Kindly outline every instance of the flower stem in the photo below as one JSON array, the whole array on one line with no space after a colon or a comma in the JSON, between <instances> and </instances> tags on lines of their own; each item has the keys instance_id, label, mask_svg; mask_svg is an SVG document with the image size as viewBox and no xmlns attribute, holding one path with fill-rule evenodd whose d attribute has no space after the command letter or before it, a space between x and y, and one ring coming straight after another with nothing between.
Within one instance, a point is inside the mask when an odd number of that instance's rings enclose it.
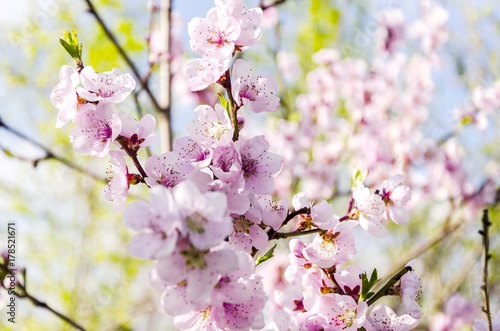
<instances>
[{"instance_id":1,"label":"flower stem","mask_svg":"<svg viewBox=\"0 0 500 331\"><path fill-rule=\"evenodd\" d=\"M228 69L225 74L224 82L223 86L227 92L229 103L229 108L230 106L229 112L231 123L233 127L233 135L232 140L236 142L239 138L239 128L237 116L237 113L240 107L235 104L234 98L232 94L232 87L230 74L230 70Z\"/></svg>"},{"instance_id":2,"label":"flower stem","mask_svg":"<svg viewBox=\"0 0 500 331\"><path fill-rule=\"evenodd\" d=\"M370 306L373 304L379 299L384 296L388 295L390 289L400 280L402 276L406 274L408 272L413 270L410 266L406 266L402 269L387 282L372 298L367 301L368 306Z\"/></svg>"},{"instance_id":3,"label":"flower stem","mask_svg":"<svg viewBox=\"0 0 500 331\"><path fill-rule=\"evenodd\" d=\"M487 316L488 325L489 331L493 331L492 324L490 305L488 285L488 268L489 260L493 257L489 252L489 228L492 224L489 219L488 211L486 208L483 212L482 221L483 229L478 232L482 237L483 241L484 253L484 257L483 264L484 262L483 271L483 276L481 288L484 293L484 298L485 304L482 308L483 311Z\"/></svg>"},{"instance_id":4,"label":"flower stem","mask_svg":"<svg viewBox=\"0 0 500 331\"><path fill-rule=\"evenodd\" d=\"M123 149L132 160L135 166L143 178L144 178L148 177L137 157L137 154L132 151L127 145L126 141L121 135L116 138L116 141L120 144Z\"/></svg>"}]
</instances>

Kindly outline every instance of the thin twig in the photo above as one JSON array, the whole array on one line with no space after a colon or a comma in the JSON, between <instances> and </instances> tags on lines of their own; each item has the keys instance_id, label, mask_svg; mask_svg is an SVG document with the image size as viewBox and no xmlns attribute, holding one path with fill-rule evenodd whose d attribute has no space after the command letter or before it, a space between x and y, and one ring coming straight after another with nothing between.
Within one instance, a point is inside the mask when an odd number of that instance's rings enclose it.
<instances>
[{"instance_id":1,"label":"thin twig","mask_svg":"<svg viewBox=\"0 0 500 331\"><path fill-rule=\"evenodd\" d=\"M287 238L299 236L311 234L325 232L325 230L317 228L318 229L314 229L302 231L297 231L284 233L280 232L274 232L269 238L269 240L278 239L285 239Z\"/></svg>"},{"instance_id":2,"label":"thin twig","mask_svg":"<svg viewBox=\"0 0 500 331\"><path fill-rule=\"evenodd\" d=\"M43 308L49 311L58 317L78 330L85 331L85 329L70 318L57 311L45 303L34 297L25 291L25 294L21 295L14 293L17 297L22 298L26 298L28 299L37 307Z\"/></svg>"},{"instance_id":3,"label":"thin twig","mask_svg":"<svg viewBox=\"0 0 500 331\"><path fill-rule=\"evenodd\" d=\"M139 81L143 90L147 93L152 103L156 110L160 112L161 108L156 98L152 93L148 85L148 80L142 79L139 70L135 64L128 55L117 39L113 33L106 24L100 15L95 8L91 0L84 0L87 4L89 8L88 10L95 18L103 30L105 34L111 42L114 45L118 52L125 61Z\"/></svg>"},{"instance_id":4,"label":"thin twig","mask_svg":"<svg viewBox=\"0 0 500 331\"><path fill-rule=\"evenodd\" d=\"M482 307L483 312L487 315L487 319L488 323L489 331L493 331L492 324L489 293L488 286L488 268L489 260L493 257L489 252L489 228L491 225L487 208L483 212L482 221L483 229L478 232L482 236L483 242L484 251L483 270L483 276L481 289L483 290L484 296L485 306Z\"/></svg>"},{"instance_id":5,"label":"thin twig","mask_svg":"<svg viewBox=\"0 0 500 331\"><path fill-rule=\"evenodd\" d=\"M70 168L95 179L102 182L107 183L105 179L98 176L85 169L70 161L55 154L49 149L45 146L35 140L31 138L11 127L0 119L0 128L4 128L11 133L20 138L24 140L29 142L42 150L46 155L40 158L32 160L28 160L24 158L15 156L20 160L32 162L34 166L37 166L39 162L46 160L53 159L58 161Z\"/></svg>"},{"instance_id":6,"label":"thin twig","mask_svg":"<svg viewBox=\"0 0 500 331\"><path fill-rule=\"evenodd\" d=\"M287 0L277 0L272 3L267 5L265 5L262 0L259 6L262 10L265 10L271 7L273 7L281 4L285 2Z\"/></svg>"}]
</instances>

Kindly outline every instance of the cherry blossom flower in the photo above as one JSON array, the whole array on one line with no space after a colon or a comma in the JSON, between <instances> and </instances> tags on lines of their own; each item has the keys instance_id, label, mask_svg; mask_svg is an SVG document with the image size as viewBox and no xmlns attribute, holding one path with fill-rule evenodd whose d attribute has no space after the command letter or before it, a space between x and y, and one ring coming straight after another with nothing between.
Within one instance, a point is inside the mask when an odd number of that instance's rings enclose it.
<instances>
[{"instance_id":1,"label":"cherry blossom flower","mask_svg":"<svg viewBox=\"0 0 500 331\"><path fill-rule=\"evenodd\" d=\"M170 190L162 186L157 185L150 188L150 202L139 200L128 205L123 212L123 219L126 226L131 229L137 231L142 231L134 236L129 243L128 249L130 254L137 257L151 259L157 259L172 254L176 246L179 235L185 226L178 214L177 207Z\"/></svg>"},{"instance_id":2,"label":"cherry blossom flower","mask_svg":"<svg viewBox=\"0 0 500 331\"><path fill-rule=\"evenodd\" d=\"M233 230L232 219L226 215L226 211L227 203L225 195L219 192L201 192L195 184L189 181L184 181L176 186L173 190L174 199L179 207L179 214L186 224L184 236L188 236L193 247L199 250L206 250L218 244L231 234Z\"/></svg>"},{"instance_id":3,"label":"cherry blossom flower","mask_svg":"<svg viewBox=\"0 0 500 331\"><path fill-rule=\"evenodd\" d=\"M444 307L444 313L438 313L433 315L429 328L430 331L442 331L459 329L468 326L472 325L476 316L477 316L478 310L475 303L468 300L458 293L453 293L447 300Z\"/></svg>"},{"instance_id":4,"label":"cherry blossom flower","mask_svg":"<svg viewBox=\"0 0 500 331\"><path fill-rule=\"evenodd\" d=\"M75 68L65 65L60 68L59 76L61 81L52 90L50 98L52 103L59 111L56 124L56 128L60 128L73 119L79 102L77 93L76 92L76 88L80 82L79 75Z\"/></svg>"},{"instance_id":5,"label":"cherry blossom flower","mask_svg":"<svg viewBox=\"0 0 500 331\"><path fill-rule=\"evenodd\" d=\"M212 154L211 150L197 143L191 138L187 136L178 138L174 142L173 147L173 151L178 155L180 159L184 161L179 166L179 170L184 173L188 173L198 169L206 168L211 162Z\"/></svg>"},{"instance_id":6,"label":"cherry blossom flower","mask_svg":"<svg viewBox=\"0 0 500 331\"><path fill-rule=\"evenodd\" d=\"M225 73L229 67L229 59L220 60L215 58L207 57L199 59L194 59L186 63L182 68L182 73L186 79L187 85L191 91L199 91L205 89L211 84L217 82Z\"/></svg>"},{"instance_id":7,"label":"cherry blossom flower","mask_svg":"<svg viewBox=\"0 0 500 331\"><path fill-rule=\"evenodd\" d=\"M309 223L313 222L310 224L324 230L329 230L333 229L338 225L339 221L339 217L334 214L333 207L325 201L320 202L319 204L313 205L307 198L306 193L302 192L295 195L292 201L292 204L296 211L305 207L311 208L311 214L300 215L301 222Z\"/></svg>"},{"instance_id":8,"label":"cherry blossom flower","mask_svg":"<svg viewBox=\"0 0 500 331\"><path fill-rule=\"evenodd\" d=\"M144 168L147 175L145 179L146 183L151 186L156 185L162 185L171 188L181 182L187 176L178 169L183 166L179 156L174 152L168 152L157 156L152 156L147 159Z\"/></svg>"},{"instance_id":9,"label":"cherry blossom flower","mask_svg":"<svg viewBox=\"0 0 500 331\"><path fill-rule=\"evenodd\" d=\"M339 329L352 331L357 330L365 323L368 307L365 302L356 303L352 297L343 295L334 294L332 297L325 295L320 298L318 314L325 317L325 320L328 321L324 329L327 330L339 330Z\"/></svg>"},{"instance_id":10,"label":"cherry blossom flower","mask_svg":"<svg viewBox=\"0 0 500 331\"><path fill-rule=\"evenodd\" d=\"M242 192L244 194L251 192L258 194L268 194L272 192L274 188L274 177L281 171L282 165L282 157L276 154L268 152L269 147L269 143L265 140L264 136L257 136L243 141L242 141L239 149L243 174L245 181L245 187Z\"/></svg>"},{"instance_id":11,"label":"cherry blossom flower","mask_svg":"<svg viewBox=\"0 0 500 331\"><path fill-rule=\"evenodd\" d=\"M370 192L369 188L365 187L362 183L358 183L354 191L352 196L356 204L357 210L359 214L359 223L364 230L377 237L383 237L386 233L385 227L382 222L382 217L385 210L385 206L381 196Z\"/></svg>"},{"instance_id":12,"label":"cherry blossom flower","mask_svg":"<svg viewBox=\"0 0 500 331\"><path fill-rule=\"evenodd\" d=\"M374 330L375 331L406 331L411 330L417 326L419 320L414 318L409 315L404 315L400 316L396 315L392 309L385 305L377 304L371 311L370 315L368 316L367 320L369 324L365 323L364 327L368 331Z\"/></svg>"},{"instance_id":13,"label":"cherry blossom flower","mask_svg":"<svg viewBox=\"0 0 500 331\"><path fill-rule=\"evenodd\" d=\"M392 220L398 224L406 224L409 220L409 214L406 208L406 205L411 198L411 191L409 187L401 184L404 177L401 175L392 175L389 179L384 181L379 188L379 192L386 205L386 218Z\"/></svg>"},{"instance_id":14,"label":"cherry blossom flower","mask_svg":"<svg viewBox=\"0 0 500 331\"><path fill-rule=\"evenodd\" d=\"M207 105L203 105L199 106L195 109L196 119L188 123L188 130L193 140L210 148L218 146L223 146L227 145L232 141L233 129L226 111L220 104L216 104L214 108Z\"/></svg>"},{"instance_id":15,"label":"cherry blossom flower","mask_svg":"<svg viewBox=\"0 0 500 331\"><path fill-rule=\"evenodd\" d=\"M282 199L278 201L273 200L272 196L268 195L253 195L252 203L253 207L260 211L262 218L262 222L266 225L271 226L274 230L278 230L281 226L286 218L288 213L288 203L286 199Z\"/></svg>"},{"instance_id":16,"label":"cherry blossom flower","mask_svg":"<svg viewBox=\"0 0 500 331\"><path fill-rule=\"evenodd\" d=\"M128 172L128 168L124 157L122 153L118 151L110 151L109 153L111 162L112 172L111 178L108 183L103 192L105 199L112 201L116 201L113 211L115 213L121 210L125 205L130 185L129 184L132 179L133 181L133 175Z\"/></svg>"},{"instance_id":17,"label":"cherry blossom flower","mask_svg":"<svg viewBox=\"0 0 500 331\"><path fill-rule=\"evenodd\" d=\"M207 307L210 303L213 290L223 275L230 273L238 268L238 256L236 252L230 248L228 243L223 242L217 246L210 249L201 251L192 246L188 240L179 240L173 253L159 259L157 265L154 267L159 278L166 284L173 286L185 286L185 291L172 292L175 294L185 293L186 301L191 304L200 307ZM172 304L178 301L174 300L162 300L162 305L166 308L177 314L184 314L182 307L174 307Z\"/></svg>"},{"instance_id":18,"label":"cherry blossom flower","mask_svg":"<svg viewBox=\"0 0 500 331\"><path fill-rule=\"evenodd\" d=\"M242 0L215 0L216 7L220 16L225 17L225 16L237 19L241 28L240 34L235 42L235 46L236 50L241 52L245 50L250 46L256 43L260 39L262 34L261 29L257 26L260 22L264 12L258 7L247 10L246 9Z\"/></svg>"},{"instance_id":19,"label":"cherry blossom flower","mask_svg":"<svg viewBox=\"0 0 500 331\"><path fill-rule=\"evenodd\" d=\"M238 105L247 107L253 112L273 112L279 109L280 105L280 99L275 95L277 91L277 82L272 76L265 74L255 76L251 75L251 70L248 64L243 59L239 59L234 62L232 74L233 78L232 89L232 93Z\"/></svg>"},{"instance_id":20,"label":"cherry blossom flower","mask_svg":"<svg viewBox=\"0 0 500 331\"><path fill-rule=\"evenodd\" d=\"M120 134L122 127L117 111L113 103L101 102L96 105L89 103L81 106L81 108L76 114L74 118L75 127L70 132L70 139L76 152L83 154L87 154L91 156L103 157L108 154L112 142Z\"/></svg>"},{"instance_id":21,"label":"cherry blossom flower","mask_svg":"<svg viewBox=\"0 0 500 331\"><path fill-rule=\"evenodd\" d=\"M190 38L190 45L192 50L199 55L219 59L226 59L231 57L235 49L235 42L241 34L241 25L235 18L224 15L219 15L217 8L213 8L208 11L206 18L201 18L197 17L192 19L188 24L188 31Z\"/></svg>"},{"instance_id":22,"label":"cherry blossom flower","mask_svg":"<svg viewBox=\"0 0 500 331\"><path fill-rule=\"evenodd\" d=\"M352 233L349 228L343 226L336 230L340 232L335 232L330 230L322 234L315 237L312 242L303 251L304 257L309 261L317 265L321 268L328 268L338 264L342 264L348 261L355 255L357 251L354 244L354 238Z\"/></svg>"},{"instance_id":23,"label":"cherry blossom flower","mask_svg":"<svg viewBox=\"0 0 500 331\"><path fill-rule=\"evenodd\" d=\"M213 151L212 164L210 168L218 179L232 185L233 188L237 188L240 192L245 186L244 174L242 168L242 164L240 156L234 144L232 142L226 146L219 146Z\"/></svg>"},{"instance_id":24,"label":"cherry blossom flower","mask_svg":"<svg viewBox=\"0 0 500 331\"><path fill-rule=\"evenodd\" d=\"M421 284L420 280L417 275L411 273L407 273L400 279L400 296L407 311L409 315L417 319L419 319L423 314L420 305L416 302L420 298L421 290Z\"/></svg>"},{"instance_id":25,"label":"cherry blossom flower","mask_svg":"<svg viewBox=\"0 0 500 331\"><path fill-rule=\"evenodd\" d=\"M265 250L268 240L268 234L259 226L261 223L261 216L259 211L252 207L244 214L233 218L234 227L234 231L229 238L229 242L234 249L239 249L249 253L251 253L253 247L260 251Z\"/></svg>"},{"instance_id":26,"label":"cherry blossom flower","mask_svg":"<svg viewBox=\"0 0 500 331\"><path fill-rule=\"evenodd\" d=\"M123 101L135 87L136 82L129 73L122 74L120 70L115 68L110 72L105 72L100 74L96 73L91 66L87 66L80 72L80 78L84 88L78 86L77 91L79 96L84 99L91 102L100 101L105 101L113 103L118 103Z\"/></svg>"},{"instance_id":27,"label":"cherry blossom flower","mask_svg":"<svg viewBox=\"0 0 500 331\"><path fill-rule=\"evenodd\" d=\"M156 120L152 115L148 114L144 116L138 121L131 116L125 113L121 113L119 116L122 123L122 129L120 134L122 137L128 138L126 142L129 148L133 151L137 152L139 148L143 148L149 146L153 141L155 135L154 132L156 125Z\"/></svg>"}]
</instances>

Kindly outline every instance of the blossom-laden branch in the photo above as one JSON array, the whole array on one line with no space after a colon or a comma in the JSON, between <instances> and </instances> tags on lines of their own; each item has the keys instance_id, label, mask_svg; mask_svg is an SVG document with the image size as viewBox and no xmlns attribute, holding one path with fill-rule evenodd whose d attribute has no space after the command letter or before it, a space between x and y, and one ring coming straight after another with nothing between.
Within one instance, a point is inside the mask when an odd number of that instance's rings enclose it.
<instances>
[{"instance_id":1,"label":"blossom-laden branch","mask_svg":"<svg viewBox=\"0 0 500 331\"><path fill-rule=\"evenodd\" d=\"M407 272L412 271L412 267L408 266L406 266L402 269L395 275L367 302L368 306L370 306L374 304L377 300L384 296L389 295L391 289Z\"/></svg>"},{"instance_id":2,"label":"blossom-laden branch","mask_svg":"<svg viewBox=\"0 0 500 331\"><path fill-rule=\"evenodd\" d=\"M111 42L114 45L118 52L130 68L139 81L143 90L147 93L153 105L157 111L161 112L162 107L159 105L158 101L151 91L148 85L148 81L143 79L136 65L132 60L118 41L116 37L113 33L109 28L95 8L91 0L85 0L89 8L88 9L89 13L93 15L103 30L105 34Z\"/></svg>"},{"instance_id":3,"label":"blossom-laden branch","mask_svg":"<svg viewBox=\"0 0 500 331\"><path fill-rule=\"evenodd\" d=\"M28 161L32 163L35 168L41 161L53 159L60 162L66 166L90 177L98 181L106 183L106 180L94 174L72 162L62 157L58 156L45 146L33 139L18 131L7 124L0 119L0 127L5 129L16 136L24 140L29 142L42 150L45 154L45 156L39 158L33 159L28 159L18 156L12 155L12 153L6 149L2 148L3 151L8 154L13 156L22 161Z\"/></svg>"},{"instance_id":4,"label":"blossom-laden branch","mask_svg":"<svg viewBox=\"0 0 500 331\"><path fill-rule=\"evenodd\" d=\"M492 257L489 251L489 228L492 224L489 219L488 211L486 208L483 212L482 221L483 229L478 232L482 237L483 246L484 250L483 271L483 277L482 282L481 289L484 293L484 305L482 308L483 312L486 314L487 318L489 331L493 331L492 320L490 306L489 294L488 285L488 267L489 261Z\"/></svg>"}]
</instances>

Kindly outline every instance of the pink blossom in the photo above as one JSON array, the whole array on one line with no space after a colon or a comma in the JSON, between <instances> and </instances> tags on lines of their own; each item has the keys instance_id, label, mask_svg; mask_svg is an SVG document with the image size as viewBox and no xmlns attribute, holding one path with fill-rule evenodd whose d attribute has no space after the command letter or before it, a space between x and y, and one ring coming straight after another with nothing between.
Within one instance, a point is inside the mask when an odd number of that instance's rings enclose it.
<instances>
[{"instance_id":1,"label":"pink blossom","mask_svg":"<svg viewBox=\"0 0 500 331\"><path fill-rule=\"evenodd\" d=\"M401 184L404 177L401 175L392 175L389 179L384 181L379 188L379 192L386 205L386 217L398 224L406 224L409 220L409 214L406 208L406 205L411 198L411 191L408 186Z\"/></svg>"},{"instance_id":2,"label":"pink blossom","mask_svg":"<svg viewBox=\"0 0 500 331\"><path fill-rule=\"evenodd\" d=\"M260 211L262 218L263 223L271 227L275 230L279 229L285 220L288 214L288 203L286 199L282 199L278 201L273 200L272 196L268 195L253 195L252 204L256 209Z\"/></svg>"},{"instance_id":3,"label":"pink blossom","mask_svg":"<svg viewBox=\"0 0 500 331\"><path fill-rule=\"evenodd\" d=\"M444 313L438 313L433 315L429 328L430 331L443 331L459 329L472 325L478 312L478 308L474 302L468 300L458 293L453 293L447 300L444 306Z\"/></svg>"},{"instance_id":4,"label":"pink blossom","mask_svg":"<svg viewBox=\"0 0 500 331\"><path fill-rule=\"evenodd\" d=\"M232 141L233 131L227 112L220 104L216 104L214 108L207 105L203 105L199 106L195 109L196 119L192 121L188 124L188 130L193 140L200 144L205 145L209 148L228 145Z\"/></svg>"},{"instance_id":5,"label":"pink blossom","mask_svg":"<svg viewBox=\"0 0 500 331\"><path fill-rule=\"evenodd\" d=\"M334 229L338 225L339 221L339 216L334 215L333 206L329 204L325 201L322 201L318 204L313 205L313 203L308 200L306 193L301 192L293 197L292 204L296 210L306 207L311 208L311 213L307 215L299 215L303 221L310 221L316 226L321 229L328 230Z\"/></svg>"},{"instance_id":6,"label":"pink blossom","mask_svg":"<svg viewBox=\"0 0 500 331\"><path fill-rule=\"evenodd\" d=\"M131 150L136 151L142 148L149 146L153 141L155 135L154 132L156 125L156 120L152 115L148 114L144 116L138 121L131 116L125 113L121 113L119 116L122 123L122 129L120 135L123 137L127 138L127 145Z\"/></svg>"},{"instance_id":7,"label":"pink blossom","mask_svg":"<svg viewBox=\"0 0 500 331\"><path fill-rule=\"evenodd\" d=\"M197 143L190 137L185 136L179 138L174 141L173 147L173 151L178 155L180 159L184 161L183 163L179 165L179 169L184 173L189 173L196 169L200 169L205 168L211 163L212 156L212 152L207 148Z\"/></svg>"},{"instance_id":8,"label":"pink blossom","mask_svg":"<svg viewBox=\"0 0 500 331\"><path fill-rule=\"evenodd\" d=\"M242 250L246 252L251 253L253 247L260 251L264 251L268 242L268 234L260 227L261 221L261 216L259 211L252 207L243 215L238 215L237 217L233 217L234 231L229 238L229 244L236 249Z\"/></svg>"},{"instance_id":9,"label":"pink blossom","mask_svg":"<svg viewBox=\"0 0 500 331\"><path fill-rule=\"evenodd\" d=\"M243 175L245 182L245 187L242 193L245 194L251 192L258 194L267 194L272 193L274 186L274 177L281 171L282 165L282 157L276 154L268 152L269 147L269 143L265 140L264 136L257 136L250 139L241 141L239 149L241 160Z\"/></svg>"},{"instance_id":10,"label":"pink blossom","mask_svg":"<svg viewBox=\"0 0 500 331\"><path fill-rule=\"evenodd\" d=\"M179 214L186 224L184 236L188 236L193 247L199 250L206 250L217 245L230 235L233 230L232 219L226 215L227 200L224 194L219 192L201 192L195 184L189 181L184 181L176 186L173 190L174 199L179 207Z\"/></svg>"},{"instance_id":11,"label":"pink blossom","mask_svg":"<svg viewBox=\"0 0 500 331\"><path fill-rule=\"evenodd\" d=\"M368 331L374 330L375 331L406 331L414 329L418 325L419 320L414 318L409 315L404 315L400 316L396 315L392 309L385 305L377 304L372 310L367 320L369 324L365 323L364 327Z\"/></svg>"},{"instance_id":12,"label":"pink blossom","mask_svg":"<svg viewBox=\"0 0 500 331\"><path fill-rule=\"evenodd\" d=\"M419 319L423 314L420 305L416 302L420 298L421 290L421 284L420 280L417 275L411 273L407 273L400 279L400 296L407 311L409 315L417 319Z\"/></svg>"},{"instance_id":13,"label":"pink blossom","mask_svg":"<svg viewBox=\"0 0 500 331\"><path fill-rule=\"evenodd\" d=\"M231 184L232 188L236 188L240 191L244 189L245 184L244 175L242 168L242 164L240 156L233 143L232 142L226 146L219 146L213 151L212 164L210 168L218 179L226 183Z\"/></svg>"},{"instance_id":14,"label":"pink blossom","mask_svg":"<svg viewBox=\"0 0 500 331\"><path fill-rule=\"evenodd\" d=\"M78 105L78 96L76 92L76 88L80 82L79 75L75 68L65 65L61 67L59 73L60 81L52 90L50 98L52 103L59 111L56 124L56 128L60 128L73 119Z\"/></svg>"},{"instance_id":15,"label":"pink blossom","mask_svg":"<svg viewBox=\"0 0 500 331\"><path fill-rule=\"evenodd\" d=\"M187 240L179 241L174 252L169 255L159 259L155 268L160 279L167 284L174 286L185 286L185 294L188 301L194 305L201 306L209 306L213 290L223 275L230 273L238 268L238 257L237 253L229 248L229 244L224 242L208 251L201 251L192 246ZM183 311L181 307L176 307L175 300L171 300L167 301L163 300L162 305L168 310L182 315ZM183 292L175 292L179 294Z\"/></svg>"},{"instance_id":16,"label":"pink blossom","mask_svg":"<svg viewBox=\"0 0 500 331\"><path fill-rule=\"evenodd\" d=\"M86 100L91 102L100 101L105 101L113 103L118 103L123 101L130 93L134 89L136 85L135 81L129 73L121 74L120 70L115 68L110 72L105 72L101 74L97 74L92 67L88 66L80 72L80 78L84 88L78 86L77 91L79 96Z\"/></svg>"},{"instance_id":17,"label":"pink blossom","mask_svg":"<svg viewBox=\"0 0 500 331\"><path fill-rule=\"evenodd\" d=\"M338 232L334 232L330 230L322 234L315 237L312 242L303 251L304 257L309 261L317 265L321 268L328 268L338 264L343 264L351 259L357 251L355 247L352 231L344 230Z\"/></svg>"},{"instance_id":18,"label":"pink blossom","mask_svg":"<svg viewBox=\"0 0 500 331\"><path fill-rule=\"evenodd\" d=\"M155 259L170 255L174 250L176 246L179 233L184 226L178 214L176 205L173 198L171 191L162 186L155 186L150 189L150 203L140 200L132 203L126 207L123 213L123 219L126 226L135 231L142 231L134 236L131 240L128 247L129 253L134 256L142 258Z\"/></svg>"},{"instance_id":19,"label":"pink blossom","mask_svg":"<svg viewBox=\"0 0 500 331\"><path fill-rule=\"evenodd\" d=\"M377 237L383 237L386 233L385 227L382 222L382 217L385 210L385 206L381 196L370 192L369 188L365 187L362 183L358 183L358 184L354 191L352 196L356 204L357 209L359 213L359 222L362 228L371 234Z\"/></svg>"},{"instance_id":20,"label":"pink blossom","mask_svg":"<svg viewBox=\"0 0 500 331\"><path fill-rule=\"evenodd\" d=\"M121 210L125 205L128 194L129 186L129 180L132 175L128 173L128 168L124 157L122 153L118 151L111 151L109 152L112 170L112 175L107 185L103 191L104 196L106 200L112 201L116 200L116 203L113 209L113 212L117 212Z\"/></svg>"},{"instance_id":21,"label":"pink blossom","mask_svg":"<svg viewBox=\"0 0 500 331\"><path fill-rule=\"evenodd\" d=\"M213 180L209 185L211 191L216 191L221 192L225 194L227 198L227 210L229 214L233 213L242 215L248 210L250 206L250 202L248 196L242 195L239 192L239 188L231 183L226 183L220 180Z\"/></svg>"},{"instance_id":22,"label":"pink blossom","mask_svg":"<svg viewBox=\"0 0 500 331\"><path fill-rule=\"evenodd\" d=\"M122 126L121 122L114 104L106 102L101 102L96 105L90 103L82 105L81 109L77 112L74 118L75 127L70 132L70 139L76 152L83 154L87 154L92 156L103 157L108 154L111 143L120 134Z\"/></svg>"},{"instance_id":23,"label":"pink blossom","mask_svg":"<svg viewBox=\"0 0 500 331\"><path fill-rule=\"evenodd\" d=\"M152 156L147 159L144 168L147 175L145 179L146 183L151 186L156 185L162 185L170 188L173 187L183 180L187 176L178 169L183 166L181 161L180 163L180 158L175 152L168 152L157 156Z\"/></svg>"},{"instance_id":24,"label":"pink blossom","mask_svg":"<svg viewBox=\"0 0 500 331\"><path fill-rule=\"evenodd\" d=\"M241 52L245 50L250 46L256 43L260 39L262 34L261 29L257 26L261 20L263 13L261 9L257 7L246 10L246 9L242 0L216 0L215 2L219 17L231 17L237 20L240 25L240 33L235 43L235 49Z\"/></svg>"},{"instance_id":25,"label":"pink blossom","mask_svg":"<svg viewBox=\"0 0 500 331\"><path fill-rule=\"evenodd\" d=\"M323 330L347 330L354 331L359 329L365 323L368 306L365 302L356 303L352 297L343 295L334 294L333 296L324 295L320 298L318 314L324 317L326 321L328 321Z\"/></svg>"},{"instance_id":26,"label":"pink blossom","mask_svg":"<svg viewBox=\"0 0 500 331\"><path fill-rule=\"evenodd\" d=\"M191 49L196 53L200 55L218 59L226 59L231 57L235 49L235 42L241 34L241 25L235 18L219 14L216 8L212 8L208 12L205 19L197 17L192 19L188 24L188 31L190 38Z\"/></svg>"},{"instance_id":27,"label":"pink blossom","mask_svg":"<svg viewBox=\"0 0 500 331\"><path fill-rule=\"evenodd\" d=\"M253 112L257 113L266 111L273 112L279 109L280 105L280 99L275 95L277 92L277 82L272 76L264 74L258 75L257 76L251 75L251 70L249 66L244 60L237 59L234 64L232 74L233 78L232 89L232 93L238 105L247 107Z\"/></svg>"},{"instance_id":28,"label":"pink blossom","mask_svg":"<svg viewBox=\"0 0 500 331\"><path fill-rule=\"evenodd\" d=\"M220 60L215 58L207 57L199 59L194 59L186 63L182 68L182 73L186 79L188 87L191 91L199 91L205 89L211 84L217 82L225 73L229 67L229 59Z\"/></svg>"}]
</instances>

